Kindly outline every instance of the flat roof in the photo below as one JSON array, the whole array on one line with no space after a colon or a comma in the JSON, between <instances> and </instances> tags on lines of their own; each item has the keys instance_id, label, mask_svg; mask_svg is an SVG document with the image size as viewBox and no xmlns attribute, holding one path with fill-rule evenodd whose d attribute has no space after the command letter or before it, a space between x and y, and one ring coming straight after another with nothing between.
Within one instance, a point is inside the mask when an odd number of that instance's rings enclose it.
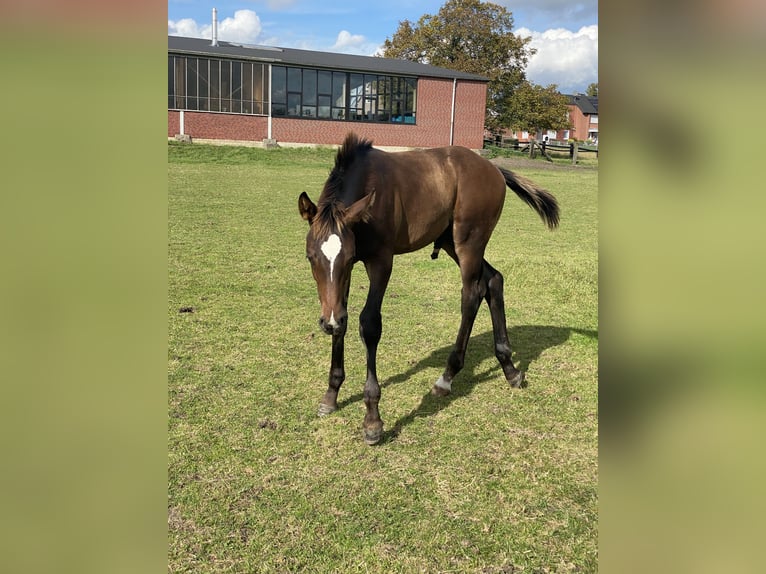
<instances>
[{"instance_id":1,"label":"flat roof","mask_svg":"<svg viewBox=\"0 0 766 574\"><path fill-rule=\"evenodd\" d=\"M168 53L246 59L282 65L288 65L337 70L419 77L430 77L489 82L487 77L419 63L411 61L380 57L355 55L236 43L232 42L218 41L218 46L211 46L211 40L176 36L168 36Z\"/></svg>"}]
</instances>

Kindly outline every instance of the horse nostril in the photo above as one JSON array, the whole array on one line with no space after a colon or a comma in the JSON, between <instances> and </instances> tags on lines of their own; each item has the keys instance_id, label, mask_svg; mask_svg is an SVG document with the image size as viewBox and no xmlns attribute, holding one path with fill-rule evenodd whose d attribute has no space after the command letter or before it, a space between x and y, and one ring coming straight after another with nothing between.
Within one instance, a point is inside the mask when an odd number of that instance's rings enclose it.
<instances>
[{"instance_id":1,"label":"horse nostril","mask_svg":"<svg viewBox=\"0 0 766 574\"><path fill-rule=\"evenodd\" d=\"M319 321L319 325L323 332L327 334L332 334L334 327L327 322L324 317L320 317Z\"/></svg>"},{"instance_id":2,"label":"horse nostril","mask_svg":"<svg viewBox=\"0 0 766 574\"><path fill-rule=\"evenodd\" d=\"M319 322L320 328L327 334L338 334L345 331L347 320L347 314L337 318L333 314L328 321L325 317L320 317Z\"/></svg>"}]
</instances>

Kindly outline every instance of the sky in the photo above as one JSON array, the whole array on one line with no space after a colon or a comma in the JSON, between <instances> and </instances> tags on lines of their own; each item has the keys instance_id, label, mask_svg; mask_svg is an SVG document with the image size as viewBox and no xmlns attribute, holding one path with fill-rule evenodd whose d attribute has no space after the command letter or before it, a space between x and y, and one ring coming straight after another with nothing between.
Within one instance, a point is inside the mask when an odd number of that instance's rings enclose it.
<instances>
[{"instance_id":1,"label":"sky","mask_svg":"<svg viewBox=\"0 0 766 574\"><path fill-rule=\"evenodd\" d=\"M244 43L363 55L372 55L381 50L385 40L393 36L401 21L408 20L414 23L425 14L436 14L446 0L387 0L379 2L366 2L354 0L168 0L168 35L211 38L212 7L217 9L219 40ZM495 0L495 4L505 6L513 15L515 35L532 38L531 45L538 51L530 60L526 70L527 77L531 82L544 86L555 84L561 93L585 92L590 83L598 83L598 0Z\"/></svg>"}]
</instances>

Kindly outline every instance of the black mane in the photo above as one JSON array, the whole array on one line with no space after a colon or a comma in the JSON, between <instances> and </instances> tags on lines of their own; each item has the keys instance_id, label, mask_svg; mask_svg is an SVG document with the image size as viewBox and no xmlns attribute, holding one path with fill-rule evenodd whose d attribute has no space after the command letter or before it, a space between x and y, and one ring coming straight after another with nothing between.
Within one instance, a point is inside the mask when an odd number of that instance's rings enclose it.
<instances>
[{"instance_id":1,"label":"black mane","mask_svg":"<svg viewBox=\"0 0 766 574\"><path fill-rule=\"evenodd\" d=\"M317 204L318 212L315 220L318 227L327 234L334 232L342 227L342 214L345 206L342 199L345 177L351 167L355 161L366 154L372 147L372 142L353 133L349 133L336 154L335 164L329 175Z\"/></svg>"}]
</instances>

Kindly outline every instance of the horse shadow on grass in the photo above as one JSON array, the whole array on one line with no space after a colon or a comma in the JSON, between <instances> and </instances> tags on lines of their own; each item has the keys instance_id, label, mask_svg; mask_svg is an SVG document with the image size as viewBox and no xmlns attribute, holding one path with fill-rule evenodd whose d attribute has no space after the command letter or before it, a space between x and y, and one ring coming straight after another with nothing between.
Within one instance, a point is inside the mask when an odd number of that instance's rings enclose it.
<instances>
[{"instance_id":1,"label":"horse shadow on grass","mask_svg":"<svg viewBox=\"0 0 766 574\"><path fill-rule=\"evenodd\" d=\"M492 330L481 334L472 336L467 349L464 366L453 382L451 393L445 397L438 397L431 394L430 387L421 400L420 404L408 414L400 418L387 430L383 433L381 444L394 440L404 428L418 418L434 415L450 405L454 400L470 395L478 384L503 376L498 361L492 361L492 367L479 372L478 368L487 359L494 359L494 340ZM554 326L528 325L509 328L508 333L514 353L513 357L516 367L522 371L528 371L530 364L537 360L545 350L565 343L573 333L593 339L598 339L598 331L592 330ZM403 382L422 371L428 369L443 370L454 345L450 344L435 350L403 372L387 379L380 383L381 389ZM350 404L363 400L363 393L357 393L339 402L338 407L342 408Z\"/></svg>"}]
</instances>

